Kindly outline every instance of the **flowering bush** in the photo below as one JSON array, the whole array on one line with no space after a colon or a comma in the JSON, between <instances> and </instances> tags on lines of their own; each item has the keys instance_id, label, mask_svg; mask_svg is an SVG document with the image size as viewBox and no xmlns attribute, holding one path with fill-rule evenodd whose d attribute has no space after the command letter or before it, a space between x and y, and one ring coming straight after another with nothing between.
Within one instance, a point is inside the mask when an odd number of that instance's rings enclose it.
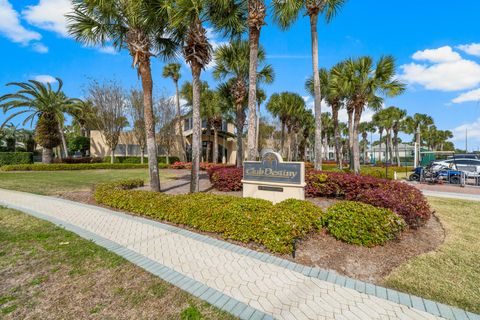
<instances>
[{"instance_id":1,"label":"flowering bush","mask_svg":"<svg viewBox=\"0 0 480 320\"><path fill-rule=\"evenodd\" d=\"M191 162L182 162L179 161L175 162L171 165L170 166L171 169L191 169Z\"/></svg>"},{"instance_id":2,"label":"flowering bush","mask_svg":"<svg viewBox=\"0 0 480 320\"><path fill-rule=\"evenodd\" d=\"M233 167L233 165L223 164L219 164L204 162L200 162L200 170L205 171L207 171L212 168L216 168ZM175 169L191 169L192 167L192 163L190 162L180 162L178 161L173 163L170 167L170 168Z\"/></svg>"}]
</instances>

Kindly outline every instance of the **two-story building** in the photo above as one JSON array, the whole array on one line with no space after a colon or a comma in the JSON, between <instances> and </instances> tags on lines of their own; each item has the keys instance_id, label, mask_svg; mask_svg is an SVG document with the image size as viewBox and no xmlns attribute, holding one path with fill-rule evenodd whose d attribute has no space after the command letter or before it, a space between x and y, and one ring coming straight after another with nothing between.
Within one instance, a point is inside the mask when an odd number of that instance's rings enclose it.
<instances>
[{"instance_id":1,"label":"two-story building","mask_svg":"<svg viewBox=\"0 0 480 320\"><path fill-rule=\"evenodd\" d=\"M235 134L234 126L232 122L223 121L220 129L218 132L218 152L219 156L217 160L220 163L224 163L235 164L237 152L237 148ZM123 131L120 135L118 144L114 152L114 156L141 156L141 150L132 131ZM111 152L106 143L102 132L95 130L90 132L90 155L93 157L102 157L109 156ZM202 122L202 161L206 161L207 157L206 153L208 149L210 154L207 158L211 161L213 153L213 140L214 142L213 130L207 130L207 123L204 119ZM187 153L187 160L191 161L191 150L193 127L192 116L184 116L182 120L183 135L182 138L186 145ZM170 151L168 156L178 156L181 149L177 141L182 141L178 137L172 136L173 146ZM167 155L166 148L157 142L158 155L163 156Z\"/></svg>"}]
</instances>

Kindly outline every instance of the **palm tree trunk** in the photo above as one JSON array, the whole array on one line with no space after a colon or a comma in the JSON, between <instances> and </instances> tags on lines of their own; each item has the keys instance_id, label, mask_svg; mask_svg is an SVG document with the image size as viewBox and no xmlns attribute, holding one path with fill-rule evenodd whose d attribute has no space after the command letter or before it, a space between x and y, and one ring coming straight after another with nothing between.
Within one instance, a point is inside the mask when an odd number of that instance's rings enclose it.
<instances>
[{"instance_id":1,"label":"palm tree trunk","mask_svg":"<svg viewBox=\"0 0 480 320\"><path fill-rule=\"evenodd\" d=\"M416 140L417 144L417 163L414 165L417 166L420 164L421 158L420 160L421 152L421 141L420 130L420 126L417 126Z\"/></svg>"},{"instance_id":2,"label":"palm tree trunk","mask_svg":"<svg viewBox=\"0 0 480 320\"><path fill-rule=\"evenodd\" d=\"M317 30L318 18L318 14L310 14L310 21L312 52L312 65L313 69L314 91L315 131L315 143L314 147L315 151L315 155L314 166L315 170L322 170L322 129L321 106L321 96L320 81L318 69L318 34Z\"/></svg>"},{"instance_id":3,"label":"palm tree trunk","mask_svg":"<svg viewBox=\"0 0 480 320\"><path fill-rule=\"evenodd\" d=\"M353 115L354 111L353 108L349 108L349 110L347 110L348 116L348 132L349 138L348 136L349 153L349 157L350 169L354 171L354 161L353 157L354 153L353 154L354 136L354 132Z\"/></svg>"},{"instance_id":4,"label":"palm tree trunk","mask_svg":"<svg viewBox=\"0 0 480 320\"><path fill-rule=\"evenodd\" d=\"M389 144L389 156L390 162L393 162L393 144L391 132L390 130L388 134Z\"/></svg>"},{"instance_id":5,"label":"palm tree trunk","mask_svg":"<svg viewBox=\"0 0 480 320\"><path fill-rule=\"evenodd\" d=\"M183 128L181 118L180 99L179 95L178 80L175 80L176 98L176 117L177 133L178 137L177 138L177 142L181 148L180 151L179 157L182 162L186 161L186 148L184 139L183 134Z\"/></svg>"},{"instance_id":6,"label":"palm tree trunk","mask_svg":"<svg viewBox=\"0 0 480 320\"><path fill-rule=\"evenodd\" d=\"M65 136L64 131L62 126L59 121L58 124L58 128L60 136L61 136L62 146L64 153L65 158L68 157L68 150ZM61 159L62 158L61 151L59 154L59 158Z\"/></svg>"},{"instance_id":7,"label":"palm tree trunk","mask_svg":"<svg viewBox=\"0 0 480 320\"><path fill-rule=\"evenodd\" d=\"M193 101L193 112L192 120L193 124L192 135L192 162L191 177L190 192L192 193L199 192L199 178L200 160L202 144L201 138L202 136L201 120L200 109L200 92L201 94L200 81L201 67L197 65L191 65L192 72Z\"/></svg>"},{"instance_id":8,"label":"palm tree trunk","mask_svg":"<svg viewBox=\"0 0 480 320\"><path fill-rule=\"evenodd\" d=\"M243 149L243 139L242 134L243 136L244 118L243 109L241 104L237 104L236 107L236 120L237 142L237 167L242 167L243 165L244 152Z\"/></svg>"},{"instance_id":9,"label":"palm tree trunk","mask_svg":"<svg viewBox=\"0 0 480 320\"><path fill-rule=\"evenodd\" d=\"M282 121L281 126L281 142L280 151L282 155L282 157L285 157L284 149L285 143L285 123L286 122Z\"/></svg>"},{"instance_id":10,"label":"palm tree trunk","mask_svg":"<svg viewBox=\"0 0 480 320\"><path fill-rule=\"evenodd\" d=\"M218 163L218 130L217 126L214 126L213 131L213 163L216 164Z\"/></svg>"},{"instance_id":11,"label":"palm tree trunk","mask_svg":"<svg viewBox=\"0 0 480 320\"><path fill-rule=\"evenodd\" d=\"M255 18L254 20L248 22L254 22L249 25L249 45L250 49L249 56L249 79L248 102L248 110L249 114L248 125L247 148L247 156L249 161L252 161L256 159L256 150L255 146L256 130L256 104L257 98L256 94L257 86L258 49L259 45L260 32L262 23L258 23ZM249 0L249 21L255 14L257 19L263 14L264 17L265 6L262 0Z\"/></svg>"},{"instance_id":12,"label":"palm tree trunk","mask_svg":"<svg viewBox=\"0 0 480 320\"><path fill-rule=\"evenodd\" d=\"M332 107L332 118L334 129L335 150L337 165L338 169L343 169L343 160L341 146L341 139L339 127L338 116L338 108L336 107Z\"/></svg>"},{"instance_id":13,"label":"palm tree trunk","mask_svg":"<svg viewBox=\"0 0 480 320\"><path fill-rule=\"evenodd\" d=\"M141 77L143 93L145 130L146 132L146 141L148 160L149 167L150 187L151 191L160 192L160 182L157 155L157 149L155 137L155 126L153 108L152 89L153 85L151 73L150 58L146 56L142 56L139 65L139 72Z\"/></svg>"},{"instance_id":14,"label":"palm tree trunk","mask_svg":"<svg viewBox=\"0 0 480 320\"><path fill-rule=\"evenodd\" d=\"M114 154L115 150L114 152L115 147L111 147L110 150L111 148L110 152L111 156L110 163L113 164L114 164Z\"/></svg>"},{"instance_id":15,"label":"palm tree trunk","mask_svg":"<svg viewBox=\"0 0 480 320\"><path fill-rule=\"evenodd\" d=\"M355 111L354 115L353 134L353 145L352 150L353 166L353 170L355 174L359 174L360 172L360 159L359 138L359 126L361 118L361 109L360 111L359 108Z\"/></svg>"},{"instance_id":16,"label":"palm tree trunk","mask_svg":"<svg viewBox=\"0 0 480 320\"><path fill-rule=\"evenodd\" d=\"M397 166L401 166L400 156L399 153L398 136L398 132L396 131L394 131L394 138L395 154L397 162Z\"/></svg>"},{"instance_id":17,"label":"palm tree trunk","mask_svg":"<svg viewBox=\"0 0 480 320\"><path fill-rule=\"evenodd\" d=\"M211 148L210 141L211 133L211 129L207 120L207 126L206 135L208 138L208 140L206 146L206 152L205 159L207 163L211 162L210 155Z\"/></svg>"},{"instance_id":18,"label":"palm tree trunk","mask_svg":"<svg viewBox=\"0 0 480 320\"><path fill-rule=\"evenodd\" d=\"M141 150L141 164L144 164L144 147L142 147Z\"/></svg>"},{"instance_id":19,"label":"palm tree trunk","mask_svg":"<svg viewBox=\"0 0 480 320\"><path fill-rule=\"evenodd\" d=\"M380 141L379 146L379 157L377 161L377 162L381 162L382 160L382 147L381 149L383 134L383 130L379 132L380 138L379 136ZM373 146L372 147L373 149Z\"/></svg>"},{"instance_id":20,"label":"palm tree trunk","mask_svg":"<svg viewBox=\"0 0 480 320\"><path fill-rule=\"evenodd\" d=\"M260 104L257 104L258 110L256 117L256 127L255 134L256 132L255 141L255 145L256 157L259 156L259 135L260 117Z\"/></svg>"},{"instance_id":21,"label":"palm tree trunk","mask_svg":"<svg viewBox=\"0 0 480 320\"><path fill-rule=\"evenodd\" d=\"M51 164L53 159L53 149L51 148L42 147L42 163L47 164Z\"/></svg>"},{"instance_id":22,"label":"palm tree trunk","mask_svg":"<svg viewBox=\"0 0 480 320\"><path fill-rule=\"evenodd\" d=\"M292 141L291 134L292 136L291 130L292 129L288 127L287 130L287 161L292 161L292 153L291 151Z\"/></svg>"}]
</instances>

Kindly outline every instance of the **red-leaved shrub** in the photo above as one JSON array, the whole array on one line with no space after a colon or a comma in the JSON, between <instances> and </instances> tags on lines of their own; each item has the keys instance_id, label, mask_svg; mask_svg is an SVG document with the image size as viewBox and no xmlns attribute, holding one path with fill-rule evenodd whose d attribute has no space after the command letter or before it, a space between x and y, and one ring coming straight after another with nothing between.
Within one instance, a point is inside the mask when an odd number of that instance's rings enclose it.
<instances>
[{"instance_id":1,"label":"red-leaved shrub","mask_svg":"<svg viewBox=\"0 0 480 320\"><path fill-rule=\"evenodd\" d=\"M410 227L416 228L424 224L431 217L431 210L423 194L416 188L407 184L400 182L367 176L336 172L314 171L310 171L306 173L306 186L305 191L307 197L332 197L363 202L378 207L388 208L403 218Z\"/></svg>"},{"instance_id":2,"label":"red-leaved shrub","mask_svg":"<svg viewBox=\"0 0 480 320\"><path fill-rule=\"evenodd\" d=\"M214 187L218 190L223 191L241 191L243 186L241 181L243 177L243 168L231 167L214 167L207 171L210 177L210 181Z\"/></svg>"}]
</instances>

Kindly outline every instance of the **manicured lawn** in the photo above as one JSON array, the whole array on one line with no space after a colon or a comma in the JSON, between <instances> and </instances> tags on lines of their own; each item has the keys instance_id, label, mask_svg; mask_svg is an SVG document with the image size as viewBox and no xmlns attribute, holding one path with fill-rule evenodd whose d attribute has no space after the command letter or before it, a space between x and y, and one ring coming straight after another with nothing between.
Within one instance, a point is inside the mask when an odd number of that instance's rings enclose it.
<instances>
[{"instance_id":1,"label":"manicured lawn","mask_svg":"<svg viewBox=\"0 0 480 320\"><path fill-rule=\"evenodd\" d=\"M83 191L90 190L95 184L114 181L115 180L133 178L140 178L148 180L148 169L122 169L120 170L102 170L68 171L58 171L12 172L0 172L0 188L29 192L39 194L48 195L68 191ZM160 170L160 178L165 180L169 175Z\"/></svg>"},{"instance_id":2,"label":"manicured lawn","mask_svg":"<svg viewBox=\"0 0 480 320\"><path fill-rule=\"evenodd\" d=\"M385 285L403 291L459 307L480 314L480 202L433 198L428 198L430 202L446 231L446 240L436 251L419 256L409 261L392 272L385 280Z\"/></svg>"},{"instance_id":3,"label":"manicured lawn","mask_svg":"<svg viewBox=\"0 0 480 320\"><path fill-rule=\"evenodd\" d=\"M48 318L63 319L179 319L186 320L215 319L234 319L229 315L148 273L107 250L47 222L26 215L20 212L0 207L0 319L44 319Z\"/></svg>"}]
</instances>

